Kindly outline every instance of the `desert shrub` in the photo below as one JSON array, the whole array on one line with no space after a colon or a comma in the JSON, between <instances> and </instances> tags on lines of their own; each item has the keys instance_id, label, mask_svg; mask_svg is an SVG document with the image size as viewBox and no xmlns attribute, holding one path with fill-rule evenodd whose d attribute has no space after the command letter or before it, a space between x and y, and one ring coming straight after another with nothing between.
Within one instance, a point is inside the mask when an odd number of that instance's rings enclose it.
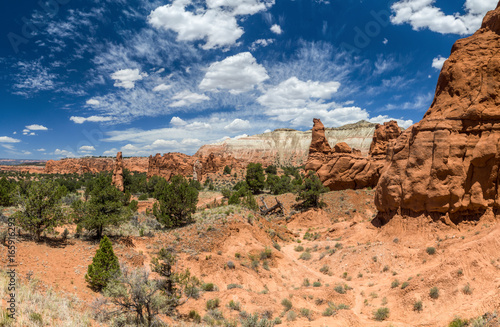
<instances>
[{"instance_id":1,"label":"desert shrub","mask_svg":"<svg viewBox=\"0 0 500 327\"><path fill-rule=\"evenodd\" d=\"M241 319L241 326L244 327L271 327L274 325L273 321L269 321L267 318L263 318L259 320L259 317L257 313L252 314L254 315L249 315Z\"/></svg>"},{"instance_id":2,"label":"desert shrub","mask_svg":"<svg viewBox=\"0 0 500 327\"><path fill-rule=\"evenodd\" d=\"M266 259L271 258L272 254L272 252L270 248L266 247L260 254L260 259L262 260Z\"/></svg>"},{"instance_id":3,"label":"desert shrub","mask_svg":"<svg viewBox=\"0 0 500 327\"><path fill-rule=\"evenodd\" d=\"M467 295L473 294L472 293L472 288L471 288L469 283L468 283L462 288L462 292Z\"/></svg>"},{"instance_id":4,"label":"desert shrub","mask_svg":"<svg viewBox=\"0 0 500 327\"><path fill-rule=\"evenodd\" d=\"M422 301L418 300L420 301L415 301L413 305L413 310L419 312L421 312L423 309L423 305Z\"/></svg>"},{"instance_id":5,"label":"desert shrub","mask_svg":"<svg viewBox=\"0 0 500 327\"><path fill-rule=\"evenodd\" d=\"M323 265L320 269L319 271L323 273L324 274L329 274L330 272L330 267L327 265Z\"/></svg>"},{"instance_id":6,"label":"desert shrub","mask_svg":"<svg viewBox=\"0 0 500 327\"><path fill-rule=\"evenodd\" d=\"M464 327L468 326L468 320L463 320L457 317L447 326L450 327Z\"/></svg>"},{"instance_id":7,"label":"desert shrub","mask_svg":"<svg viewBox=\"0 0 500 327\"><path fill-rule=\"evenodd\" d=\"M189 313L189 320L190 318L193 322L198 323L202 322L201 321L201 317L198 312L194 311L196 310L191 310Z\"/></svg>"},{"instance_id":8,"label":"desert shrub","mask_svg":"<svg viewBox=\"0 0 500 327\"><path fill-rule=\"evenodd\" d=\"M284 175L280 177L279 177L275 175L268 175L266 182L267 186L272 194L276 195L288 193L293 191L293 186L291 183L291 178L288 176Z\"/></svg>"},{"instance_id":9,"label":"desert shrub","mask_svg":"<svg viewBox=\"0 0 500 327\"><path fill-rule=\"evenodd\" d=\"M291 301L289 299L285 298L283 300L282 298L281 304L284 306L285 310L285 311L289 311L292 307L293 306Z\"/></svg>"},{"instance_id":10,"label":"desert shrub","mask_svg":"<svg viewBox=\"0 0 500 327\"><path fill-rule=\"evenodd\" d=\"M228 307L233 310L238 311L242 310L241 309L241 305L240 302L231 300L230 301L228 304Z\"/></svg>"},{"instance_id":11,"label":"desert shrub","mask_svg":"<svg viewBox=\"0 0 500 327\"><path fill-rule=\"evenodd\" d=\"M223 173L227 175L230 175L231 173L231 167L230 167L226 165L224 168Z\"/></svg>"},{"instance_id":12,"label":"desert shrub","mask_svg":"<svg viewBox=\"0 0 500 327\"><path fill-rule=\"evenodd\" d=\"M201 285L201 289L204 291L208 292L215 291L215 287L216 288L214 284L212 283L204 283Z\"/></svg>"},{"instance_id":13,"label":"desert shrub","mask_svg":"<svg viewBox=\"0 0 500 327\"><path fill-rule=\"evenodd\" d=\"M96 252L91 265L88 266L88 270L85 279L91 288L100 291L107 286L110 281L116 278L121 274L118 259L114 253L111 241L105 236L101 239L99 248Z\"/></svg>"},{"instance_id":14,"label":"desert shrub","mask_svg":"<svg viewBox=\"0 0 500 327\"><path fill-rule=\"evenodd\" d=\"M302 285L306 287L309 287L310 286L310 282L308 278L304 278L303 281Z\"/></svg>"},{"instance_id":15,"label":"desert shrub","mask_svg":"<svg viewBox=\"0 0 500 327\"><path fill-rule=\"evenodd\" d=\"M378 321L382 321L388 318L389 316L389 309L386 307L382 307L373 312L373 316L374 314L374 319Z\"/></svg>"},{"instance_id":16,"label":"desert shrub","mask_svg":"<svg viewBox=\"0 0 500 327\"><path fill-rule=\"evenodd\" d=\"M299 257L299 259L304 260L309 260L313 257L312 256L309 252L302 252L302 253Z\"/></svg>"},{"instance_id":17,"label":"desert shrub","mask_svg":"<svg viewBox=\"0 0 500 327\"><path fill-rule=\"evenodd\" d=\"M153 323L160 322L155 318L160 312L164 312L169 306L168 298L163 291L163 283L159 280L153 280L149 279L149 273L144 269L131 269L123 265L121 275L116 279L110 282L103 292L116 307L119 314L125 317L133 316L133 321L142 326L153 326Z\"/></svg>"},{"instance_id":18,"label":"desert shrub","mask_svg":"<svg viewBox=\"0 0 500 327\"><path fill-rule=\"evenodd\" d=\"M172 178L170 183L159 183L159 185L155 191L159 204L153 207L153 213L159 222L168 228L178 227L191 222L191 216L196 210L196 205L198 201L198 190L194 187L189 185L189 183L182 175L177 175Z\"/></svg>"},{"instance_id":19,"label":"desert shrub","mask_svg":"<svg viewBox=\"0 0 500 327\"><path fill-rule=\"evenodd\" d=\"M432 287L430 290L429 294L431 298L436 299L439 297L439 289L436 287Z\"/></svg>"},{"instance_id":20,"label":"desert shrub","mask_svg":"<svg viewBox=\"0 0 500 327\"><path fill-rule=\"evenodd\" d=\"M305 180L303 185L298 189L297 201L302 200L301 206L304 208L317 208L322 206L323 204L320 199L322 193L328 192L327 188L323 186L317 175L312 172L309 172L308 176Z\"/></svg>"},{"instance_id":21,"label":"desert shrub","mask_svg":"<svg viewBox=\"0 0 500 327\"><path fill-rule=\"evenodd\" d=\"M301 316L307 318L309 320L313 319L312 318L312 315L310 310L306 308L301 308L300 311Z\"/></svg>"},{"instance_id":22,"label":"desert shrub","mask_svg":"<svg viewBox=\"0 0 500 327\"><path fill-rule=\"evenodd\" d=\"M402 283L401 288L402 289L404 289L409 286L409 282L406 281Z\"/></svg>"},{"instance_id":23,"label":"desert shrub","mask_svg":"<svg viewBox=\"0 0 500 327\"><path fill-rule=\"evenodd\" d=\"M299 245L295 247L294 246L294 250L298 252L300 252L304 251L304 247L300 245Z\"/></svg>"},{"instance_id":24,"label":"desert shrub","mask_svg":"<svg viewBox=\"0 0 500 327\"><path fill-rule=\"evenodd\" d=\"M436 253L436 249L433 247L428 247L427 246L426 251L429 255L434 255Z\"/></svg>"},{"instance_id":25,"label":"desert shrub","mask_svg":"<svg viewBox=\"0 0 500 327\"><path fill-rule=\"evenodd\" d=\"M213 299L209 299L206 303L206 306L207 310L211 310L216 308L219 307L220 303L220 300L217 298Z\"/></svg>"},{"instance_id":26,"label":"desert shrub","mask_svg":"<svg viewBox=\"0 0 500 327\"><path fill-rule=\"evenodd\" d=\"M247 167L245 180L249 188L254 194L259 192L264 188L265 184L265 177L263 169L261 164L259 163L249 163Z\"/></svg>"},{"instance_id":27,"label":"desert shrub","mask_svg":"<svg viewBox=\"0 0 500 327\"><path fill-rule=\"evenodd\" d=\"M337 284L334 288L335 291L340 294L344 294L346 293L346 289L344 285L340 284Z\"/></svg>"},{"instance_id":28,"label":"desert shrub","mask_svg":"<svg viewBox=\"0 0 500 327\"><path fill-rule=\"evenodd\" d=\"M313 283L313 287L320 287L322 285L321 282L317 281Z\"/></svg>"},{"instance_id":29,"label":"desert shrub","mask_svg":"<svg viewBox=\"0 0 500 327\"><path fill-rule=\"evenodd\" d=\"M393 280L391 284L391 288L395 288L399 286L400 282L399 283L398 279L394 279L396 280Z\"/></svg>"},{"instance_id":30,"label":"desert shrub","mask_svg":"<svg viewBox=\"0 0 500 327\"><path fill-rule=\"evenodd\" d=\"M295 321L297 317L297 314L293 311L288 311L287 316L287 320L290 321Z\"/></svg>"},{"instance_id":31,"label":"desert shrub","mask_svg":"<svg viewBox=\"0 0 500 327\"><path fill-rule=\"evenodd\" d=\"M228 284L227 287L228 291L229 289L240 288L240 289L243 288L242 285L236 284L234 283L230 283L232 284Z\"/></svg>"},{"instance_id":32,"label":"desert shrub","mask_svg":"<svg viewBox=\"0 0 500 327\"><path fill-rule=\"evenodd\" d=\"M48 180L42 180L40 181L34 181L29 184L24 193L18 188L16 192L17 194L16 202L21 206L21 210L15 213L14 216L18 225L31 234L38 242L41 238L41 234L46 231L53 232L55 227L63 225L65 220L61 205L61 201L64 191L56 182Z\"/></svg>"},{"instance_id":33,"label":"desert shrub","mask_svg":"<svg viewBox=\"0 0 500 327\"><path fill-rule=\"evenodd\" d=\"M148 195L146 194L141 194L138 199L138 200L143 201L148 200Z\"/></svg>"}]
</instances>

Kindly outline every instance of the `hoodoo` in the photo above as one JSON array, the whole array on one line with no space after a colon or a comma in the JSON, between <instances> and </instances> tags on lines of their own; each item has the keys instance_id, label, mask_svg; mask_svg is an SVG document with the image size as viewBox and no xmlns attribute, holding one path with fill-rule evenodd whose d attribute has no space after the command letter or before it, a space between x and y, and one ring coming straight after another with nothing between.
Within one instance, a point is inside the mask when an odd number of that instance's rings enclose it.
<instances>
[{"instance_id":1,"label":"hoodoo","mask_svg":"<svg viewBox=\"0 0 500 327\"><path fill-rule=\"evenodd\" d=\"M335 145L332 150L325 136L325 127L319 119L313 119L314 125L312 132L312 140L310 145L308 158L305 169L316 171L323 184L332 190L355 189L369 187L375 187L383 171L387 165L385 153L389 143L400 135L401 131L396 122L392 121L375 127L375 131L370 149L370 155L367 157L363 157L360 151L350 148L346 143L342 142Z\"/></svg>"},{"instance_id":2,"label":"hoodoo","mask_svg":"<svg viewBox=\"0 0 500 327\"><path fill-rule=\"evenodd\" d=\"M457 222L466 217L478 217L488 211L497 211L500 207L499 189L500 185L500 53L500 6L488 13L484 19L481 27L474 35L457 41L453 47L449 59L445 62L438 80L435 96L431 106L421 121L405 131L389 149L390 166L381 177L376 190L376 205L383 219L388 220L397 212L405 214L426 213L449 216L452 221Z\"/></svg>"},{"instance_id":3,"label":"hoodoo","mask_svg":"<svg viewBox=\"0 0 500 327\"><path fill-rule=\"evenodd\" d=\"M124 183L123 170L124 168L122 156L122 152L118 152L117 155L113 172L112 181L112 185L113 185L119 190L122 192L124 191Z\"/></svg>"}]
</instances>

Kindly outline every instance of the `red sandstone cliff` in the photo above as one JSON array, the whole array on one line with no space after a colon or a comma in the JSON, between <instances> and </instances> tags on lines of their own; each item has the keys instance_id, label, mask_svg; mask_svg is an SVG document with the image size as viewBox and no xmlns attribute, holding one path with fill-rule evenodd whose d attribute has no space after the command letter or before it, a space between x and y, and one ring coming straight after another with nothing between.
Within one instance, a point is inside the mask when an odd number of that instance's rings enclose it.
<instances>
[{"instance_id":1,"label":"red sandstone cliff","mask_svg":"<svg viewBox=\"0 0 500 327\"><path fill-rule=\"evenodd\" d=\"M438 80L434 101L422 120L407 130L403 134L389 150L390 167L382 176L376 190L375 202L379 211L389 215L396 212L411 213L427 212L449 215L452 220L460 220L467 215L478 216L489 210L497 211L500 207L499 189L500 185L500 55L500 8L488 13L484 19L481 27L474 35L457 41L453 47L449 59L445 62Z\"/></svg>"}]
</instances>

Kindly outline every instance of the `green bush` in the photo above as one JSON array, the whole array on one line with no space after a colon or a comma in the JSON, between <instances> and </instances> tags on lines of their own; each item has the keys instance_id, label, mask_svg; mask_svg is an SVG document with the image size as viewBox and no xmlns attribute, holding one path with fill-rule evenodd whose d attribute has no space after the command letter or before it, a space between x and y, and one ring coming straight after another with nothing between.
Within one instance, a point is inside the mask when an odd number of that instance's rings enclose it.
<instances>
[{"instance_id":1,"label":"green bush","mask_svg":"<svg viewBox=\"0 0 500 327\"><path fill-rule=\"evenodd\" d=\"M299 257L299 259L304 260L309 260L313 257L312 256L309 252L302 252L302 253Z\"/></svg>"},{"instance_id":2,"label":"green bush","mask_svg":"<svg viewBox=\"0 0 500 327\"><path fill-rule=\"evenodd\" d=\"M405 281L406 282L403 282L402 286L401 284L401 289L404 289L409 286L409 282Z\"/></svg>"},{"instance_id":3,"label":"green bush","mask_svg":"<svg viewBox=\"0 0 500 327\"><path fill-rule=\"evenodd\" d=\"M393 280L391 284L391 288L395 288L399 286L400 282L399 283L398 279L394 279L396 280Z\"/></svg>"},{"instance_id":4,"label":"green bush","mask_svg":"<svg viewBox=\"0 0 500 327\"><path fill-rule=\"evenodd\" d=\"M242 310L241 309L241 305L240 302L231 300L230 301L228 304L228 307L233 310L238 311Z\"/></svg>"},{"instance_id":5,"label":"green bush","mask_svg":"<svg viewBox=\"0 0 500 327\"><path fill-rule=\"evenodd\" d=\"M214 299L210 299L206 302L206 306L207 310L212 310L220 306L220 300L217 298Z\"/></svg>"},{"instance_id":6,"label":"green bush","mask_svg":"<svg viewBox=\"0 0 500 327\"><path fill-rule=\"evenodd\" d=\"M254 194L259 192L264 188L265 184L265 177L263 169L261 164L259 163L249 163L247 167L246 176L245 180L249 188Z\"/></svg>"},{"instance_id":7,"label":"green bush","mask_svg":"<svg viewBox=\"0 0 500 327\"><path fill-rule=\"evenodd\" d=\"M148 195L146 194L141 194L138 199L138 200L143 201L148 200Z\"/></svg>"},{"instance_id":8,"label":"green bush","mask_svg":"<svg viewBox=\"0 0 500 327\"><path fill-rule=\"evenodd\" d=\"M170 183L159 183L155 192L159 202L159 206L155 204L153 208L153 213L156 217L158 221L168 228L178 227L191 222L191 215L196 211L196 207L198 200L198 190L194 187L189 185L189 183L182 175L177 175L172 178Z\"/></svg>"},{"instance_id":9,"label":"green bush","mask_svg":"<svg viewBox=\"0 0 500 327\"><path fill-rule=\"evenodd\" d=\"M300 252L304 251L304 247L300 245L299 245L295 247L294 246L294 250L298 252Z\"/></svg>"},{"instance_id":10,"label":"green bush","mask_svg":"<svg viewBox=\"0 0 500 327\"><path fill-rule=\"evenodd\" d=\"M423 305L422 301L415 301L413 305L413 309L414 311L421 312L423 309Z\"/></svg>"},{"instance_id":11,"label":"green bush","mask_svg":"<svg viewBox=\"0 0 500 327\"><path fill-rule=\"evenodd\" d=\"M457 317L447 326L450 327L464 327L468 326L468 320L463 320Z\"/></svg>"},{"instance_id":12,"label":"green bush","mask_svg":"<svg viewBox=\"0 0 500 327\"><path fill-rule=\"evenodd\" d=\"M277 167L275 165L271 165L267 167L266 166L265 173L268 174L277 175Z\"/></svg>"},{"instance_id":13,"label":"green bush","mask_svg":"<svg viewBox=\"0 0 500 327\"><path fill-rule=\"evenodd\" d=\"M285 307L285 311L289 311L292 307L293 306L291 301L289 299L285 298L283 300L282 298L281 304Z\"/></svg>"},{"instance_id":14,"label":"green bush","mask_svg":"<svg viewBox=\"0 0 500 327\"><path fill-rule=\"evenodd\" d=\"M382 321L388 318L389 316L389 309L386 307L382 307L374 311L374 319L378 321Z\"/></svg>"},{"instance_id":15,"label":"green bush","mask_svg":"<svg viewBox=\"0 0 500 327\"><path fill-rule=\"evenodd\" d=\"M270 248L266 247L260 254L260 259L262 260L266 259L271 258L272 254L272 252Z\"/></svg>"},{"instance_id":16,"label":"green bush","mask_svg":"<svg viewBox=\"0 0 500 327\"><path fill-rule=\"evenodd\" d=\"M436 249L433 247L428 247L427 246L426 251L429 255L434 255L436 253Z\"/></svg>"},{"instance_id":17,"label":"green bush","mask_svg":"<svg viewBox=\"0 0 500 327\"><path fill-rule=\"evenodd\" d=\"M233 283L229 284L228 283L227 288L228 290L236 288L240 288L241 289L243 288L242 285L237 284Z\"/></svg>"},{"instance_id":18,"label":"green bush","mask_svg":"<svg viewBox=\"0 0 500 327\"><path fill-rule=\"evenodd\" d=\"M85 276L86 281L92 289L100 291L107 286L110 281L116 278L120 275L120 268L118 260L113 250L111 241L105 236L101 239L99 248L96 252L91 265L88 266L88 270Z\"/></svg>"},{"instance_id":19,"label":"green bush","mask_svg":"<svg viewBox=\"0 0 500 327\"><path fill-rule=\"evenodd\" d=\"M346 289L344 285L340 284L337 284L334 288L335 291L340 294L344 294L346 293Z\"/></svg>"},{"instance_id":20,"label":"green bush","mask_svg":"<svg viewBox=\"0 0 500 327\"><path fill-rule=\"evenodd\" d=\"M56 182L48 180L41 180L39 181L34 181L29 184L24 192L18 187L16 191L17 195L17 203L21 206L21 210L15 213L14 216L18 225L27 231L39 241L43 232L47 231L52 232L57 227L65 224L65 218L62 209L61 199L64 193L63 188Z\"/></svg>"},{"instance_id":21,"label":"green bush","mask_svg":"<svg viewBox=\"0 0 500 327\"><path fill-rule=\"evenodd\" d=\"M317 281L313 283L313 287L320 287L321 286L321 282Z\"/></svg>"},{"instance_id":22,"label":"green bush","mask_svg":"<svg viewBox=\"0 0 500 327\"><path fill-rule=\"evenodd\" d=\"M137 212L138 208L138 201L136 200L132 200L129 205L129 209L133 212Z\"/></svg>"},{"instance_id":23,"label":"green bush","mask_svg":"<svg viewBox=\"0 0 500 327\"><path fill-rule=\"evenodd\" d=\"M230 175L231 173L231 167L230 167L226 165L224 168L223 174Z\"/></svg>"},{"instance_id":24,"label":"green bush","mask_svg":"<svg viewBox=\"0 0 500 327\"><path fill-rule=\"evenodd\" d=\"M212 283L204 283L201 285L201 289L204 291L208 292L215 291L215 287L216 288L214 284Z\"/></svg>"},{"instance_id":25,"label":"green bush","mask_svg":"<svg viewBox=\"0 0 500 327\"><path fill-rule=\"evenodd\" d=\"M431 298L436 299L439 297L439 289L437 287L433 287L432 289L431 287L429 294Z\"/></svg>"},{"instance_id":26,"label":"green bush","mask_svg":"<svg viewBox=\"0 0 500 327\"><path fill-rule=\"evenodd\" d=\"M302 200L301 206L304 208L317 208L322 206L323 204L320 199L322 193L328 192L327 188L323 186L317 175L312 172L309 172L308 176L305 180L305 183L299 188L298 195L296 201Z\"/></svg>"}]
</instances>

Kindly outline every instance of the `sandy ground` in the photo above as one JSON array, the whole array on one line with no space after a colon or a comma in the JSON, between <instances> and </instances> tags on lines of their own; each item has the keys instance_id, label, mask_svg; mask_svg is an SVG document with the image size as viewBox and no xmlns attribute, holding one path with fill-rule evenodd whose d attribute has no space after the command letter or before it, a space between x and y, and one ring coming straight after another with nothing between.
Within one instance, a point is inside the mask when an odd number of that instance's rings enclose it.
<instances>
[{"instance_id":1,"label":"sandy ground","mask_svg":"<svg viewBox=\"0 0 500 327\"><path fill-rule=\"evenodd\" d=\"M177 269L189 268L192 273L204 281L216 284L218 291L203 292L198 300L191 299L178 310L183 315L194 309L203 317L206 312L206 300L219 297L225 318L238 318L239 312L226 307L230 300L241 302L241 311L280 317L284 326L445 326L457 316L471 318L500 309L500 224L492 218L450 226L423 216L415 218L396 217L383 227L375 227L371 222L375 214L372 190L349 190L328 193L323 197L327 205L323 209L300 212L294 208L295 196L290 194L277 196L285 205L285 215L264 217L238 206L202 209L207 204L220 199L220 194L213 193L201 195L200 210L196 215L197 223L175 230L155 233L154 237L113 237L114 250L121 261L133 266L149 268L150 261L162 246L176 247L180 258ZM29 274L56 290L76 295L90 304L98 295L87 287L84 276L98 246L96 242L71 238L63 243L56 238L39 244L19 237L17 257L20 275L25 280ZM322 315L329 302L348 305L348 310L338 310L334 316L328 317ZM381 307L390 308L389 318L381 322L374 320L373 312ZM292 309L298 316L290 322L281 301L286 298L292 302ZM260 254L266 247L272 250L270 259L260 260ZM439 297L433 300L428 293L433 286L439 288ZM414 311L415 301L422 301L423 311ZM265 195L265 202L274 205L273 196ZM349 285L344 295L337 291L342 285ZM308 318L301 315L302 308L311 310ZM307 251L312 258L304 260L299 257ZM465 294L462 289L469 284L472 294ZM435 254L427 254L427 247L435 247ZM5 262L6 251L3 245L0 250ZM257 268L252 268L253 256L258 262ZM237 284L241 287L227 289L229 284ZM236 266L233 270L228 268L229 260ZM274 247L275 242L280 245L280 251Z\"/></svg>"}]
</instances>

